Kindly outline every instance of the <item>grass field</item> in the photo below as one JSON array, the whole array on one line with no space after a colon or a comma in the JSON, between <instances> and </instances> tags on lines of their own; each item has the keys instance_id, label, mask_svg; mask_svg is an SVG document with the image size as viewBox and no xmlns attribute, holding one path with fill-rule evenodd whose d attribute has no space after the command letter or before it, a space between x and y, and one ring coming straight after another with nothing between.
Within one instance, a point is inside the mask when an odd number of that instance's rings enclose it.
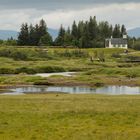
<instances>
[{"instance_id":1,"label":"grass field","mask_svg":"<svg viewBox=\"0 0 140 140\"><path fill-rule=\"evenodd\" d=\"M42 95L34 95L12 96L0 96L0 140L140 140L140 96L115 96L93 95L85 95L51 94Z\"/></svg>"},{"instance_id":2,"label":"grass field","mask_svg":"<svg viewBox=\"0 0 140 140\"><path fill-rule=\"evenodd\" d=\"M0 95L0 140L140 140L140 96L116 96L94 95L86 95L54 94L42 94L38 95L7 96ZM0 90L3 91L3 86L24 85L42 84L49 85L87 85L92 86L115 85L129 85L133 86L137 85L140 86L140 67L139 63L129 63L125 60L134 60L140 58L140 51L129 50L129 55L124 54L124 49L76 49L68 48L70 49L58 48L21 48L17 47L13 48L9 47L0 47L0 74L17 74L15 75L0 75ZM55 72L62 72L64 71L72 71L79 72L73 77L54 76L47 78L42 78L38 76L32 76L27 74ZM95 61L91 62L89 58L94 57L96 60L98 55L105 58L105 62L101 62Z\"/></svg>"}]
</instances>

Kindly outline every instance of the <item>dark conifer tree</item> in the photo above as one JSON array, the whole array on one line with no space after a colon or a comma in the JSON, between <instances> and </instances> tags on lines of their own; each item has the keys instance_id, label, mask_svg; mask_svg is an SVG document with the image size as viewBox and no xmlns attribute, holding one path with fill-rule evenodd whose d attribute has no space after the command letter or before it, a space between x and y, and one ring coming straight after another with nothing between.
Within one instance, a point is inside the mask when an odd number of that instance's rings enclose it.
<instances>
[{"instance_id":1,"label":"dark conifer tree","mask_svg":"<svg viewBox=\"0 0 140 140\"><path fill-rule=\"evenodd\" d=\"M72 31L71 32L73 39L75 39L76 40L78 36L78 29L75 21L74 20L72 27Z\"/></svg>"},{"instance_id":2,"label":"dark conifer tree","mask_svg":"<svg viewBox=\"0 0 140 140\"><path fill-rule=\"evenodd\" d=\"M126 25L122 25L121 30L121 34L122 38L124 34L125 36L127 33L125 26Z\"/></svg>"},{"instance_id":3,"label":"dark conifer tree","mask_svg":"<svg viewBox=\"0 0 140 140\"><path fill-rule=\"evenodd\" d=\"M32 23L29 28L29 45L33 46L36 45L37 45L36 38L36 31L35 27L33 27Z\"/></svg>"},{"instance_id":4,"label":"dark conifer tree","mask_svg":"<svg viewBox=\"0 0 140 140\"><path fill-rule=\"evenodd\" d=\"M64 45L66 46L70 46L72 41L72 38L70 29L69 26L66 32L65 31L64 40Z\"/></svg>"},{"instance_id":5,"label":"dark conifer tree","mask_svg":"<svg viewBox=\"0 0 140 140\"><path fill-rule=\"evenodd\" d=\"M116 38L120 38L121 37L121 33L120 26L119 24L116 24L113 31L113 37Z\"/></svg>"},{"instance_id":6,"label":"dark conifer tree","mask_svg":"<svg viewBox=\"0 0 140 140\"><path fill-rule=\"evenodd\" d=\"M47 27L46 22L42 19L41 21L40 19L39 28L39 33L40 37L44 36L47 32Z\"/></svg>"},{"instance_id":7,"label":"dark conifer tree","mask_svg":"<svg viewBox=\"0 0 140 140\"><path fill-rule=\"evenodd\" d=\"M58 36L55 41L55 44L59 46L63 46L64 44L65 30L61 24L61 27L60 27Z\"/></svg>"},{"instance_id":8,"label":"dark conifer tree","mask_svg":"<svg viewBox=\"0 0 140 140\"><path fill-rule=\"evenodd\" d=\"M29 45L29 33L28 24L26 23L24 24L22 24L20 34L19 32L18 41L18 45L25 46L25 45Z\"/></svg>"}]
</instances>

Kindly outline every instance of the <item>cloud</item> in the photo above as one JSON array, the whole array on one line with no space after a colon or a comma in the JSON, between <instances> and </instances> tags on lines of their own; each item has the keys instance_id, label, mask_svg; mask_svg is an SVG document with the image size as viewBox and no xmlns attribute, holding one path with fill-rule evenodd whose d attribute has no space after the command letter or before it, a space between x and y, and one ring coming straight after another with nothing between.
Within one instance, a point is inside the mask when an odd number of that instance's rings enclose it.
<instances>
[{"instance_id":1,"label":"cloud","mask_svg":"<svg viewBox=\"0 0 140 140\"><path fill-rule=\"evenodd\" d=\"M41 10L40 9L54 10L59 9L74 9L87 7L92 6L92 7L99 4L107 4L105 5L109 4L120 3L118 4L127 3L140 3L140 1L138 0L132 0L134 1L130 0L87 0L89 1L85 0L9 0L11 1L7 0L0 0L0 7L3 8L8 9L6 8L13 9L27 9L32 8Z\"/></svg>"},{"instance_id":2,"label":"cloud","mask_svg":"<svg viewBox=\"0 0 140 140\"><path fill-rule=\"evenodd\" d=\"M64 0L29 0L30 1L24 0L25 1L19 0L10 0L12 1L6 0L2 1L0 0L0 12L0 29L6 29L19 30L20 26L23 22L36 23L42 18L46 20L48 27L53 28L59 28L60 24L62 24L66 27L67 27L72 24L73 20L79 21L80 20L85 20L89 19L90 16L97 16L97 20L101 21L102 20L106 20L113 24L117 23L124 24L129 28L140 26L140 20L139 16L140 10L140 2L137 0L133 0L133 3L129 0L118 0L117 2L114 0L107 0L109 1L101 0L88 0L88 2L85 0L75 0L77 1L71 0L70 1Z\"/></svg>"},{"instance_id":3,"label":"cloud","mask_svg":"<svg viewBox=\"0 0 140 140\"><path fill-rule=\"evenodd\" d=\"M128 27L126 28L132 28L136 26L140 26L140 19L138 18L139 16L140 11L139 6L140 8L140 3L136 4L136 3L128 3L126 4L117 4L103 5L99 5L96 7L87 8L74 10L59 10L53 11L49 13L42 13L42 16L40 16L36 18L34 18L34 22L36 22L40 20L42 18L46 20L49 27L54 28L60 28L58 27L62 24L66 27L68 27L69 24L70 26L75 19L78 23L79 20L88 20L90 16L96 16L98 21L100 21L104 20L108 21L112 24L116 24L116 23L120 24L124 24Z\"/></svg>"}]
</instances>

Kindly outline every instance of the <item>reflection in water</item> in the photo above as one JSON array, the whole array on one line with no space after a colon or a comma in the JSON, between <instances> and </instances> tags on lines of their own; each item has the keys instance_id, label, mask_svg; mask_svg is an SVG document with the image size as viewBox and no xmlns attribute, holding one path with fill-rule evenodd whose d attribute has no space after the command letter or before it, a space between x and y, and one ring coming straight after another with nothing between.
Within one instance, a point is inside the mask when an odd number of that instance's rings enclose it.
<instances>
[{"instance_id":1,"label":"reflection in water","mask_svg":"<svg viewBox=\"0 0 140 140\"><path fill-rule=\"evenodd\" d=\"M113 95L130 94L140 94L140 87L136 87L120 86L107 86L98 88L84 87L80 87L76 86L72 87L62 87L56 86L58 87L52 86L49 87L45 86L32 86L28 87L18 87L13 89L9 89L12 91L9 93L5 93L8 94L14 94L31 93L40 93L55 92L75 94L106 94Z\"/></svg>"}]
</instances>

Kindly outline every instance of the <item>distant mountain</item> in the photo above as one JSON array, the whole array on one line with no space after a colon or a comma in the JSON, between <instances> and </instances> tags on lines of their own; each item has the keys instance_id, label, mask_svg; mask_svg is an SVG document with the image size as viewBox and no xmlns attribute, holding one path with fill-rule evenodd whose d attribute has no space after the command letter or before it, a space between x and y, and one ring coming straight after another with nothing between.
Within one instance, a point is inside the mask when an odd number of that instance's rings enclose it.
<instances>
[{"instance_id":1,"label":"distant mountain","mask_svg":"<svg viewBox=\"0 0 140 140\"><path fill-rule=\"evenodd\" d=\"M15 39L17 38L18 32L17 31L7 30L0 30L0 39L5 40L12 37Z\"/></svg>"},{"instance_id":2,"label":"distant mountain","mask_svg":"<svg viewBox=\"0 0 140 140\"><path fill-rule=\"evenodd\" d=\"M58 30L57 29L53 29L49 28L48 31L51 35L53 38L54 40L58 35Z\"/></svg>"},{"instance_id":3,"label":"distant mountain","mask_svg":"<svg viewBox=\"0 0 140 140\"><path fill-rule=\"evenodd\" d=\"M18 33L17 31L7 30L0 30L0 39L4 40L8 40L6 39L13 37L15 39L17 39ZM51 35L53 38L54 40L56 38L58 34L58 30L57 29L53 29L49 28L48 31Z\"/></svg>"},{"instance_id":4,"label":"distant mountain","mask_svg":"<svg viewBox=\"0 0 140 140\"><path fill-rule=\"evenodd\" d=\"M136 28L135 28L127 31L129 36L132 37L134 37L139 38L140 36L140 27Z\"/></svg>"}]
</instances>

